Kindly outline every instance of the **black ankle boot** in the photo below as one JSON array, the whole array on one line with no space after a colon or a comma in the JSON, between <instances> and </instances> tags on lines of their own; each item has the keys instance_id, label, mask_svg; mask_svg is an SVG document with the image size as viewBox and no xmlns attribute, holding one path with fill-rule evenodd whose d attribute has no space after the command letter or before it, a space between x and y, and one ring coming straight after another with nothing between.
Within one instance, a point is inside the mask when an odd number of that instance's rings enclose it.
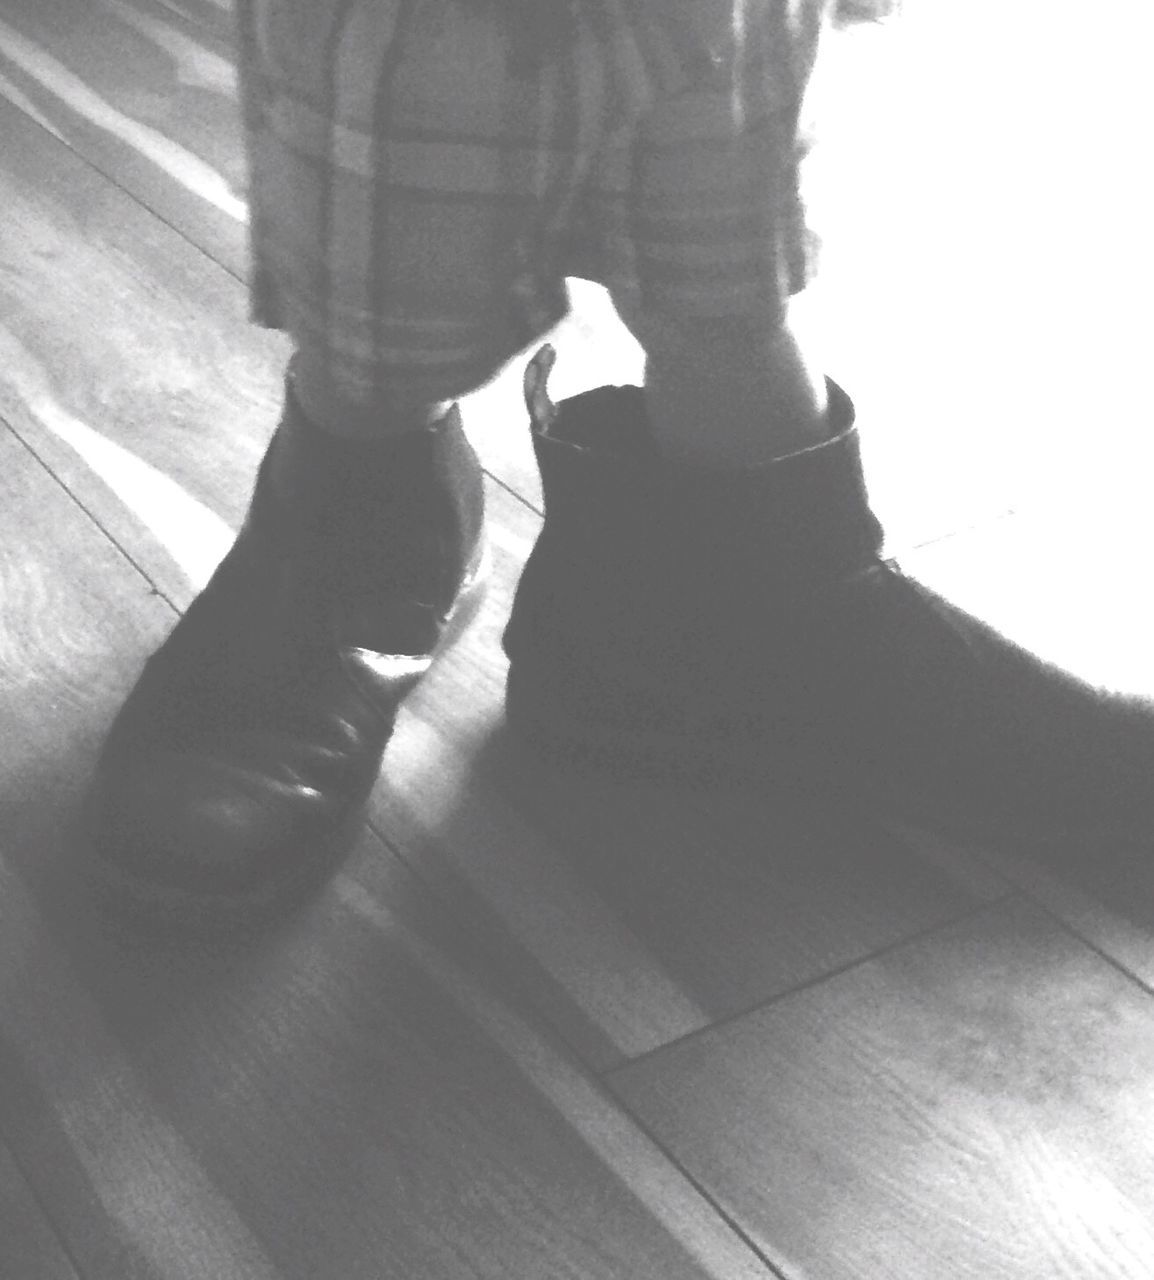
<instances>
[{"instance_id":1,"label":"black ankle boot","mask_svg":"<svg viewBox=\"0 0 1154 1280\"><path fill-rule=\"evenodd\" d=\"M401 701L428 667L449 626L463 622L480 576L483 476L454 409L436 427L391 440L354 445L325 436L305 420L289 395L283 420L262 463L245 526L217 572L146 667L109 733L91 792L89 808L99 882L154 913L212 922L254 918L319 882L355 836Z\"/></svg>"},{"instance_id":2,"label":"black ankle boot","mask_svg":"<svg viewBox=\"0 0 1154 1280\"><path fill-rule=\"evenodd\" d=\"M1092 830L1154 840L1154 706L1101 693L1031 655L881 560L882 532L867 503L850 400L830 383L830 440L752 471L729 475L680 472L662 464L649 445L643 394L638 388L601 388L553 407L543 390L548 358L530 366L526 387L546 505L546 524L526 567L504 639L510 662L507 705L510 726L554 758L624 773L799 787L819 797L838 792L953 834L1049 839Z\"/></svg>"}]
</instances>

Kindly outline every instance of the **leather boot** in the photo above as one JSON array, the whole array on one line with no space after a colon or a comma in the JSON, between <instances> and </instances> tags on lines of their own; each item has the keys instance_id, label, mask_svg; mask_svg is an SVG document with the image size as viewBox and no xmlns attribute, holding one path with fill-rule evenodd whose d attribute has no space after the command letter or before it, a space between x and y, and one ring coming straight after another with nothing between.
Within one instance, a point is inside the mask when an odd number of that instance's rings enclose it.
<instances>
[{"instance_id":1,"label":"leather boot","mask_svg":"<svg viewBox=\"0 0 1154 1280\"><path fill-rule=\"evenodd\" d=\"M365 444L340 441L317 431L298 409L289 390L284 416L260 468L246 524L214 576L149 662L110 730L90 793L89 810L98 883L160 918L179 917L206 924L257 918L321 881L358 831L364 804L376 779L399 704L429 666L449 627L462 624L476 599L482 553L482 470L462 431L457 408L429 430Z\"/></svg>"},{"instance_id":2,"label":"leather boot","mask_svg":"<svg viewBox=\"0 0 1154 1280\"><path fill-rule=\"evenodd\" d=\"M1079 832L1154 839L1154 705L1105 694L1030 654L913 580L881 556L882 531L867 502L851 401L831 382L828 441L745 473L692 473L663 463L650 444L641 389L604 387L553 406L544 388L552 353L538 354L526 375L526 393L546 504L544 528L525 569L504 640L510 660L507 705L510 728L556 759L624 774L799 788L819 798L838 793L950 834L1059 840Z\"/></svg>"}]
</instances>

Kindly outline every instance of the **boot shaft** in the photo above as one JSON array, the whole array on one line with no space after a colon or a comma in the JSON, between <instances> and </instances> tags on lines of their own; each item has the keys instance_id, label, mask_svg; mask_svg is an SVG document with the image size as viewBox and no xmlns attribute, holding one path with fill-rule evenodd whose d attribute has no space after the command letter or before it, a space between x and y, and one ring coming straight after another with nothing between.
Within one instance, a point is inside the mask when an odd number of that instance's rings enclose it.
<instances>
[{"instance_id":1,"label":"boot shaft","mask_svg":"<svg viewBox=\"0 0 1154 1280\"><path fill-rule=\"evenodd\" d=\"M429 429L379 441L349 442L324 433L307 420L289 390L281 423L261 464L244 527L226 566L229 573L254 580L254 602L265 597L276 616L295 615L304 629L312 616L329 636L335 628L343 647L395 653L424 653L435 641L436 631L480 558L484 507L483 472L462 428L457 407Z\"/></svg>"},{"instance_id":2,"label":"boot shaft","mask_svg":"<svg viewBox=\"0 0 1154 1280\"><path fill-rule=\"evenodd\" d=\"M819 609L823 592L877 563L883 533L868 504L852 404L841 388L829 382L831 439L822 444L749 471L734 473L690 471L669 465L654 450L641 389L634 387L603 387L554 405L544 390L549 361L537 359L526 375L526 393L547 518L526 568L504 640L509 655L580 665L619 666L626 654L630 663L653 672L699 671L708 655L740 653L742 634L785 637L799 626L808 600Z\"/></svg>"}]
</instances>

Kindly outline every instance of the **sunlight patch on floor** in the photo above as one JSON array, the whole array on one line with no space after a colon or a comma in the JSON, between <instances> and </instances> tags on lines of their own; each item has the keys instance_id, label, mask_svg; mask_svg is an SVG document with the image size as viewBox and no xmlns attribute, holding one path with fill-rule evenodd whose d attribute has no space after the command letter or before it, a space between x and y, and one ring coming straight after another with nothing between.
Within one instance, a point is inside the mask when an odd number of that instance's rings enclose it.
<instances>
[{"instance_id":1,"label":"sunlight patch on floor","mask_svg":"<svg viewBox=\"0 0 1154 1280\"><path fill-rule=\"evenodd\" d=\"M0 19L0 54L30 79L42 86L86 121L123 142L194 194L242 224L248 221L247 202L231 190L223 175L198 156L154 129L124 114L91 89L77 74Z\"/></svg>"},{"instance_id":2,"label":"sunlight patch on floor","mask_svg":"<svg viewBox=\"0 0 1154 1280\"><path fill-rule=\"evenodd\" d=\"M39 421L78 454L165 549L196 591L204 586L236 537L227 523L168 476L71 415L55 403L41 398L29 406Z\"/></svg>"},{"instance_id":3,"label":"sunlight patch on floor","mask_svg":"<svg viewBox=\"0 0 1154 1280\"><path fill-rule=\"evenodd\" d=\"M67 410L57 399L49 374L14 334L0 327L0 355L4 363L6 387L27 414L77 454L162 545L196 591L204 586L236 536L226 522L171 478Z\"/></svg>"}]
</instances>

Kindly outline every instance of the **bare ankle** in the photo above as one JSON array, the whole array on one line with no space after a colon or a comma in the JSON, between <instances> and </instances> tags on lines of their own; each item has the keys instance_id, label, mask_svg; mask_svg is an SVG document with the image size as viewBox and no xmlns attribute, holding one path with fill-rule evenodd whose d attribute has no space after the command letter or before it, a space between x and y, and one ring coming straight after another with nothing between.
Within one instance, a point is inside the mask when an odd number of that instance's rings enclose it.
<instances>
[{"instance_id":1,"label":"bare ankle","mask_svg":"<svg viewBox=\"0 0 1154 1280\"><path fill-rule=\"evenodd\" d=\"M828 435L826 382L814 358L788 326L769 330L751 319L737 318L722 320L684 321L648 333L646 387L647 402L657 448L674 462L718 468L756 465L819 443Z\"/></svg>"}]
</instances>

